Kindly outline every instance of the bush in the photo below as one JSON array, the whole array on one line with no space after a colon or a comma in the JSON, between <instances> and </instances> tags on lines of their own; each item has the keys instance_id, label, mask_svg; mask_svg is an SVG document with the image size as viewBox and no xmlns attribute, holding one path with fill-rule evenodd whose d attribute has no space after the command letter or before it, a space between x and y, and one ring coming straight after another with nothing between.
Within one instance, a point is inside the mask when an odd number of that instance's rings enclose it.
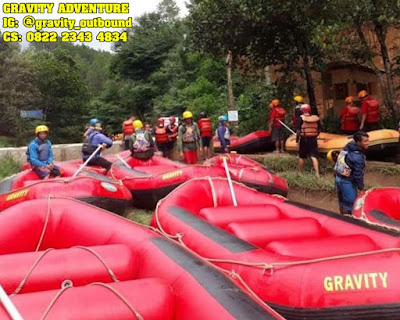
<instances>
[{"instance_id":1,"label":"bush","mask_svg":"<svg viewBox=\"0 0 400 320\"><path fill-rule=\"evenodd\" d=\"M19 172L20 171L21 163L18 162L10 156L6 156L1 158L0 159L0 179L7 177Z\"/></svg>"},{"instance_id":2,"label":"bush","mask_svg":"<svg viewBox=\"0 0 400 320\"><path fill-rule=\"evenodd\" d=\"M339 134L340 132L341 123L340 119L338 115L331 114L327 114L322 120L323 131L326 132L330 133Z\"/></svg>"}]
</instances>

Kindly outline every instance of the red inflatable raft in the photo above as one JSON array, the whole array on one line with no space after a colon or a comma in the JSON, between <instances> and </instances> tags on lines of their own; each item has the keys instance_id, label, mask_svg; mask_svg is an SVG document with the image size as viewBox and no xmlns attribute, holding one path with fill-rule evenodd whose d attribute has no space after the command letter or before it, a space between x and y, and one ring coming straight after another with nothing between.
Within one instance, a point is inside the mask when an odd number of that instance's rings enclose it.
<instances>
[{"instance_id":1,"label":"red inflatable raft","mask_svg":"<svg viewBox=\"0 0 400 320\"><path fill-rule=\"evenodd\" d=\"M373 189L368 191L357 199L354 205L353 211L353 215L358 218L365 220L369 223L400 231L400 188L382 188L378 189Z\"/></svg>"},{"instance_id":2,"label":"red inflatable raft","mask_svg":"<svg viewBox=\"0 0 400 320\"><path fill-rule=\"evenodd\" d=\"M234 188L239 206L233 207L227 180L221 179L200 179L191 181L180 187L160 202L153 217L152 225L159 228L164 234L178 240L199 254L224 269L238 273L253 291L263 300L288 319L296 320L305 319L400 319L400 275L398 271L400 260L400 234L371 225L359 220L303 205L295 204L280 197L263 194L235 182Z\"/></svg>"},{"instance_id":3,"label":"red inflatable raft","mask_svg":"<svg viewBox=\"0 0 400 320\"><path fill-rule=\"evenodd\" d=\"M114 212L119 214L123 214L127 206L132 201L132 196L127 188L113 180L104 176L94 173L83 173L72 179L72 176L74 171L71 167L69 171L66 165L63 169L63 178L59 178L40 180L36 174L30 170L26 170L8 178L0 182L0 211L15 205L24 201L42 198L44 198L50 195L54 196L74 198Z\"/></svg>"},{"instance_id":4,"label":"red inflatable raft","mask_svg":"<svg viewBox=\"0 0 400 320\"><path fill-rule=\"evenodd\" d=\"M261 130L250 133L243 137L231 136L231 141L230 150L235 151L241 154L250 154L262 152L273 151L274 149L274 145L271 139L271 134L269 131ZM219 141L218 137L214 137L213 142L215 152L224 152L224 150L221 150L221 145Z\"/></svg>"},{"instance_id":5,"label":"red inflatable raft","mask_svg":"<svg viewBox=\"0 0 400 320\"><path fill-rule=\"evenodd\" d=\"M288 192L288 186L286 180L278 176L271 173L259 163L244 156L236 154L223 154L225 155L218 156L206 161L204 164L214 166L224 167L223 159L226 159L232 179L233 179L257 190L265 193L283 195L281 196L286 196Z\"/></svg>"},{"instance_id":6,"label":"red inflatable raft","mask_svg":"<svg viewBox=\"0 0 400 320\"><path fill-rule=\"evenodd\" d=\"M203 320L207 319L224 320L254 320L283 319L264 304L259 304L210 264L173 242L139 225L110 213L74 200L50 198L22 203L3 212L0 216L0 232L2 239L0 243L0 283L23 318L31 320L47 319L60 320L120 320L129 319L162 320ZM6 312L0 304L0 319L10 319Z\"/></svg>"}]
</instances>

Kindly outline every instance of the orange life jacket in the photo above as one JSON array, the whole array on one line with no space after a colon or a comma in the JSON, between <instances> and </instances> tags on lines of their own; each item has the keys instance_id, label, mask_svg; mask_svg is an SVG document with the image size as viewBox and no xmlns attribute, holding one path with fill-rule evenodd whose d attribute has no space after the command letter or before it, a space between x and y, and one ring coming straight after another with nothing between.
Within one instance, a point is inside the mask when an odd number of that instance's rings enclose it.
<instances>
[{"instance_id":1,"label":"orange life jacket","mask_svg":"<svg viewBox=\"0 0 400 320\"><path fill-rule=\"evenodd\" d=\"M134 133L133 122L130 120L128 120L123 122L123 132L125 136L128 136L133 134Z\"/></svg>"},{"instance_id":2,"label":"orange life jacket","mask_svg":"<svg viewBox=\"0 0 400 320\"><path fill-rule=\"evenodd\" d=\"M168 127L169 132L168 135L169 141L174 142L177 140L178 126L174 126L173 129L170 124Z\"/></svg>"},{"instance_id":3,"label":"orange life jacket","mask_svg":"<svg viewBox=\"0 0 400 320\"><path fill-rule=\"evenodd\" d=\"M342 120L342 124L341 129L345 131L354 131L358 129L358 116L359 110L358 108L353 106L354 107L348 107L348 110Z\"/></svg>"},{"instance_id":4,"label":"orange life jacket","mask_svg":"<svg viewBox=\"0 0 400 320\"><path fill-rule=\"evenodd\" d=\"M208 118L201 118L198 122L198 124L201 134L202 137L211 137L212 135L212 124L210 119Z\"/></svg>"},{"instance_id":5,"label":"orange life jacket","mask_svg":"<svg viewBox=\"0 0 400 320\"><path fill-rule=\"evenodd\" d=\"M320 120L318 116L313 115L309 116L305 115L301 115L301 119L303 120L303 123L301 127L301 136L306 137L316 137L319 135L318 128L318 121Z\"/></svg>"},{"instance_id":6,"label":"orange life jacket","mask_svg":"<svg viewBox=\"0 0 400 320\"><path fill-rule=\"evenodd\" d=\"M370 100L366 100L365 102L366 102L368 106L367 109L367 115L366 122L369 123L375 123L379 122L379 102L376 100L371 98Z\"/></svg>"},{"instance_id":7,"label":"orange life jacket","mask_svg":"<svg viewBox=\"0 0 400 320\"><path fill-rule=\"evenodd\" d=\"M168 136L165 127L157 127L155 133L156 138L156 142L160 144L167 143L168 141Z\"/></svg>"}]
</instances>

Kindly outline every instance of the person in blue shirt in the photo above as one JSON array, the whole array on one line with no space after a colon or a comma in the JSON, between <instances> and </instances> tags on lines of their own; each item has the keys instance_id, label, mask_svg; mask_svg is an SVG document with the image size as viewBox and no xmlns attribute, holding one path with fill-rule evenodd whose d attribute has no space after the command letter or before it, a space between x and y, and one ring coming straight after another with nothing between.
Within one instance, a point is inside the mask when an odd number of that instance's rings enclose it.
<instances>
[{"instance_id":1,"label":"person in blue shirt","mask_svg":"<svg viewBox=\"0 0 400 320\"><path fill-rule=\"evenodd\" d=\"M98 123L100 123L100 121L96 118L94 118L89 121L89 126L86 127L84 132L84 136L85 138L89 136L93 131L94 130L94 126Z\"/></svg>"},{"instance_id":2,"label":"person in blue shirt","mask_svg":"<svg viewBox=\"0 0 400 320\"><path fill-rule=\"evenodd\" d=\"M40 179L45 179L45 178L61 176L61 173L59 168L53 164L53 158L52 145L48 139L49 128L44 125L38 125L35 130L36 138L29 143L27 153L27 160L32 167L32 171L36 173Z\"/></svg>"},{"instance_id":3,"label":"person in blue shirt","mask_svg":"<svg viewBox=\"0 0 400 320\"><path fill-rule=\"evenodd\" d=\"M93 130L87 138L82 149L83 155L83 161L85 162L98 147L100 144L105 148L110 148L113 143L111 139L106 136L101 132L102 128L100 123L96 123L93 128ZM99 166L104 168L108 171L111 169L112 163L101 156L101 150L96 153L96 154L88 163L89 166Z\"/></svg>"},{"instance_id":4,"label":"person in blue shirt","mask_svg":"<svg viewBox=\"0 0 400 320\"><path fill-rule=\"evenodd\" d=\"M359 132L355 133L353 137L354 141L348 143L338 156L335 167L335 180L336 188L339 200L340 213L346 215L351 215L353 210L353 206L357 196L357 188L360 192L360 195L364 194L364 177L366 160L365 153L369 146L369 137L367 133L360 130Z\"/></svg>"},{"instance_id":5,"label":"person in blue shirt","mask_svg":"<svg viewBox=\"0 0 400 320\"><path fill-rule=\"evenodd\" d=\"M229 127L228 116L224 115L219 118L220 122L217 129L217 135L219 140L221 144L221 149L225 152L229 152L230 141L230 137L232 133L232 131Z\"/></svg>"}]
</instances>

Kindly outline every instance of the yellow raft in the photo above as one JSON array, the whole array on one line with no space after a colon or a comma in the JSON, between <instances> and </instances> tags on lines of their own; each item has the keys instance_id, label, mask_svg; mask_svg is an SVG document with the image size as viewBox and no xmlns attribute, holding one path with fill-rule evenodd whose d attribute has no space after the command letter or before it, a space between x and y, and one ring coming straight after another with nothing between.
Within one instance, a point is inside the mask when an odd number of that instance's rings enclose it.
<instances>
[{"instance_id":1,"label":"yellow raft","mask_svg":"<svg viewBox=\"0 0 400 320\"><path fill-rule=\"evenodd\" d=\"M393 157L400 152L400 133L395 130L384 129L368 132L370 139L370 143L367 157L373 159L384 159L389 157ZM326 154L330 151L338 151L342 149L352 140L352 136L348 136L335 134L332 134L321 132L318 138L318 143L319 153ZM295 135L291 135L286 141L286 150L289 152L297 152L298 148Z\"/></svg>"}]
</instances>

